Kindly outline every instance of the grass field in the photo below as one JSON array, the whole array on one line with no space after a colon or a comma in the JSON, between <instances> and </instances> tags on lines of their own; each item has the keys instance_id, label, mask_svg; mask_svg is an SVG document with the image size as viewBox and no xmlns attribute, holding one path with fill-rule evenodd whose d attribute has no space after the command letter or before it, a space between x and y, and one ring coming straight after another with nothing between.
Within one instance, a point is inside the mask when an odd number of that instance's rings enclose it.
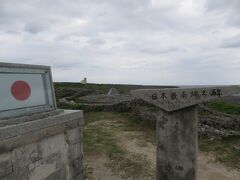
<instances>
[{"instance_id":1,"label":"grass field","mask_svg":"<svg viewBox=\"0 0 240 180\"><path fill-rule=\"evenodd\" d=\"M83 136L84 136L84 154L86 159L91 156L106 156L110 160L104 165L107 167L115 174L120 176L122 178L135 178L133 179L145 178L154 176L154 172L147 158L142 154L130 152L120 145L121 137L128 135L129 139L139 138L139 144L143 145L147 143L151 143L155 141L154 131L148 128L140 122L130 115L126 113L108 112L92 112L85 115L86 124ZM86 171L88 179L91 179L91 171Z\"/></svg>"},{"instance_id":2,"label":"grass field","mask_svg":"<svg viewBox=\"0 0 240 180\"><path fill-rule=\"evenodd\" d=\"M106 156L108 160L100 165L105 167L111 170L112 173L124 179L147 179L151 180L155 179L155 159L156 152L151 151L152 159L147 156L149 150L156 149L156 143L155 130L146 125L145 122L129 113L109 112L89 112L85 114L86 122L83 135L84 139L84 150L85 172L88 180L98 179L98 174L93 174L100 167L96 166L97 162L102 162L101 159ZM233 136L218 140L199 139L199 145L200 153L205 152L210 154L210 156L215 158L215 161L222 163L230 169L240 169L240 136ZM88 159L93 157L94 161L92 164L88 164ZM130 144L130 150L125 148L124 144ZM152 144L152 147L146 146L146 144ZM131 146L135 143L135 146Z\"/></svg>"},{"instance_id":3,"label":"grass field","mask_svg":"<svg viewBox=\"0 0 240 180\"><path fill-rule=\"evenodd\" d=\"M229 167L233 168L240 169L240 136L230 136L220 140L216 140L202 139L199 141L199 146L200 150L205 152L212 153L215 157L216 161L220 162L224 164Z\"/></svg>"},{"instance_id":4,"label":"grass field","mask_svg":"<svg viewBox=\"0 0 240 180\"><path fill-rule=\"evenodd\" d=\"M229 167L233 168L240 169L240 136L231 136L221 139L210 140L208 139L200 139L199 142L199 146L200 150L206 152L210 153L214 155L217 161L222 163ZM216 111L232 115L240 115L240 105L227 102L225 102L222 100L214 100L216 101L211 101L207 103L207 105Z\"/></svg>"},{"instance_id":5,"label":"grass field","mask_svg":"<svg viewBox=\"0 0 240 180\"><path fill-rule=\"evenodd\" d=\"M112 171L119 171L124 176L132 176L139 171L144 171L146 176L146 169L142 166L147 163L146 158L126 152L117 142L118 142L116 135L119 131L142 131L140 138L145 142L149 142L154 143L155 141L154 131L145 124L137 119L129 113L124 112L120 113L116 112L89 112L85 114L86 124L84 134L84 148L85 154L98 153L106 154L111 160L110 167L117 167ZM240 169L240 136L232 136L221 139L223 140L219 140L199 139L199 147L201 151L207 152L212 154L216 157L216 161L223 163L227 166L233 168ZM107 84L86 84L86 85L78 83L55 83L55 88L75 88L96 90L102 93L107 93L110 88L114 87L124 94L129 94L131 89L146 88L159 88L159 86L149 86L129 85ZM229 114L240 115L240 105L231 103L227 103L221 100L213 101L207 103L208 106L217 111ZM116 124L116 128L113 123L109 129L105 129L102 127L109 127L109 124L105 124L107 120L111 120ZM117 162L120 166L115 166ZM76 109L82 108L80 106Z\"/></svg>"},{"instance_id":6,"label":"grass field","mask_svg":"<svg viewBox=\"0 0 240 180\"><path fill-rule=\"evenodd\" d=\"M212 101L208 103L208 107L209 106L215 110L221 112L229 114L238 115L240 115L240 105L236 104L227 103L223 101L219 100L217 101Z\"/></svg>"},{"instance_id":7,"label":"grass field","mask_svg":"<svg viewBox=\"0 0 240 180\"><path fill-rule=\"evenodd\" d=\"M120 93L125 94L129 94L130 92L130 90L137 89L145 89L150 88L148 89L155 88L161 88L176 87L174 86L155 86L139 85L121 84L96 84L90 83L86 84L76 83L59 82L55 82L54 84L55 88L79 88L92 90L96 90L100 92L105 94L113 87L117 89Z\"/></svg>"}]
</instances>

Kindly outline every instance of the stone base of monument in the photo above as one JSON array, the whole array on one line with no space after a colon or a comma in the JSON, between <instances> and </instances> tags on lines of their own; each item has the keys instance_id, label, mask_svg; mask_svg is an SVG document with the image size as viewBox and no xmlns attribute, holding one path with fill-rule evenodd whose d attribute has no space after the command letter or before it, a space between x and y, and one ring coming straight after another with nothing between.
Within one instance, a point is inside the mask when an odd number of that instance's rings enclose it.
<instances>
[{"instance_id":1,"label":"stone base of monument","mask_svg":"<svg viewBox=\"0 0 240 180\"><path fill-rule=\"evenodd\" d=\"M41 179L57 180L74 179L83 179L83 172L82 159L83 155L82 148L82 137L83 115L82 111L75 111L69 110L65 111L61 110L56 110L48 112L40 113L13 119L3 120L0 121L0 179L5 180L12 179L10 180L32 179L36 180Z\"/></svg>"}]
</instances>

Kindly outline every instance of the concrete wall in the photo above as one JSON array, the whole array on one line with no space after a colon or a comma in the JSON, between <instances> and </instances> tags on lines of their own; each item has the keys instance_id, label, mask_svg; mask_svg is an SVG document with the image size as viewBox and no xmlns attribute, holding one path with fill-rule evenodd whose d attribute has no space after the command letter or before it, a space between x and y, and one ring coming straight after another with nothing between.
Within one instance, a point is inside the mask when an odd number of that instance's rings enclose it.
<instances>
[{"instance_id":1,"label":"concrete wall","mask_svg":"<svg viewBox=\"0 0 240 180\"><path fill-rule=\"evenodd\" d=\"M0 180L24 180L28 179L37 180L43 179L50 180L63 180L67 179L72 180L79 180L83 179L82 153L82 132L81 128L83 124L83 118L82 111L64 111L54 115L48 114L46 118L43 113L39 114L39 117L44 117L39 120L37 115L32 119L29 117L19 118L17 121L15 118L15 124L11 124L11 119L9 119L10 125L5 124L2 127L0 122Z\"/></svg>"}]
</instances>

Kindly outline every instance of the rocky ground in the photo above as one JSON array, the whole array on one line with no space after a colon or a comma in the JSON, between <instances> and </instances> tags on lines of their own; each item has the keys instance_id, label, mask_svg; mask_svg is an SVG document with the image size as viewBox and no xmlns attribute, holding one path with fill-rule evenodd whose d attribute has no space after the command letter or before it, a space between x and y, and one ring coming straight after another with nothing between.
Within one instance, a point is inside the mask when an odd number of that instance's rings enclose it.
<instances>
[{"instance_id":1,"label":"rocky ground","mask_svg":"<svg viewBox=\"0 0 240 180\"><path fill-rule=\"evenodd\" d=\"M70 96L58 99L58 103L60 107L64 105L63 107L70 105L72 106L77 105L82 105L78 108L85 108L85 110L90 111L100 110L107 111L122 111L129 110L131 107L137 116L150 124L154 127L156 120L156 116L155 109L151 106L146 106L145 104L136 106L136 103L131 103L133 99L130 95L122 95L124 94L119 95L111 96L104 94L80 96L76 96L76 91L74 96ZM206 137L210 139L222 138L231 135L240 135L240 116L223 113L214 110L205 104L201 104L199 107L199 137ZM240 97L232 96L221 99L225 102L235 104L240 104ZM82 93L82 91L77 93L78 95ZM72 91L66 92L70 94Z\"/></svg>"},{"instance_id":2,"label":"rocky ground","mask_svg":"<svg viewBox=\"0 0 240 180\"><path fill-rule=\"evenodd\" d=\"M232 115L224 113L218 112L212 109L205 105L201 104L199 107L199 113L198 130L199 136L200 138L217 139L221 139L221 138L233 135L240 135L240 116L238 115ZM139 116L139 118L141 118L153 127L155 127L157 114L156 113L154 107L139 106L138 107L134 109L135 113L135 115Z\"/></svg>"},{"instance_id":3,"label":"rocky ground","mask_svg":"<svg viewBox=\"0 0 240 180\"><path fill-rule=\"evenodd\" d=\"M77 102L81 103L96 104L111 104L125 101L129 101L131 100L131 96L129 95L117 95L111 96L113 95L106 95L103 94L99 95L92 95L80 97L76 100L74 101Z\"/></svg>"},{"instance_id":4,"label":"rocky ground","mask_svg":"<svg viewBox=\"0 0 240 180\"><path fill-rule=\"evenodd\" d=\"M142 101L132 101L132 97L128 95L130 90L138 87L132 86L119 86L121 94L114 96L108 96L107 93L111 86L105 85L95 85L93 84L82 87L82 85L74 84L69 87L68 83L66 87L61 85L56 88L56 92L58 107L76 109L81 109L85 111L86 124L84 132L84 158L86 179L93 180L118 180L127 179L132 180L151 179L155 179L155 164L156 154L155 135L156 113L157 108ZM216 108L209 103L199 105L199 122L198 126L199 136L199 146L200 150L198 156L198 179L203 180L235 180L239 178L240 174L240 105L240 97L232 96L221 99L224 103L216 104ZM230 106L225 104L229 102Z\"/></svg>"},{"instance_id":5,"label":"rocky ground","mask_svg":"<svg viewBox=\"0 0 240 180\"><path fill-rule=\"evenodd\" d=\"M240 135L240 116L236 115L232 115L224 113L218 112L206 106L202 105L201 105L199 109L199 122L198 126L199 132L199 136L203 136L208 138L211 139L217 139L233 135Z\"/></svg>"},{"instance_id":6,"label":"rocky ground","mask_svg":"<svg viewBox=\"0 0 240 180\"><path fill-rule=\"evenodd\" d=\"M239 106L240 102L240 96L239 95L237 96L230 96L224 97L222 98L224 102L230 103L233 104L238 104Z\"/></svg>"},{"instance_id":7,"label":"rocky ground","mask_svg":"<svg viewBox=\"0 0 240 180\"><path fill-rule=\"evenodd\" d=\"M102 112L96 112L94 113L90 113L86 115L86 125L84 134L85 142L84 152L85 152L84 156L86 179L93 180L121 180L125 179L130 180L151 180L155 179L155 173L156 165L155 167L156 154L155 133L153 129L149 129L142 125L132 117L122 113ZM227 168L227 167L222 164L215 162L213 155L200 151L198 155L198 163L197 176L199 180L234 180L238 179L240 175L240 171Z\"/></svg>"}]
</instances>

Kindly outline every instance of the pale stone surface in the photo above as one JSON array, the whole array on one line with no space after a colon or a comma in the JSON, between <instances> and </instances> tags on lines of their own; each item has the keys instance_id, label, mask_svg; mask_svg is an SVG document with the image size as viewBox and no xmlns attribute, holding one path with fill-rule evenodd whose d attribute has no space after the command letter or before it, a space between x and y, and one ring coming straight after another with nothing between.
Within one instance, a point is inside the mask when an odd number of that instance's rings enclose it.
<instances>
[{"instance_id":1,"label":"pale stone surface","mask_svg":"<svg viewBox=\"0 0 240 180\"><path fill-rule=\"evenodd\" d=\"M82 134L81 127L83 124L83 118L82 111L65 111L60 114L46 117L41 119L34 119L23 123L4 126L0 127L0 179L7 180L36 180L40 179L63 180L73 180L83 178L82 153ZM13 133L17 126L20 130ZM7 134L6 130L10 130Z\"/></svg>"},{"instance_id":2,"label":"pale stone surface","mask_svg":"<svg viewBox=\"0 0 240 180\"><path fill-rule=\"evenodd\" d=\"M60 135L52 136L52 137L45 140L40 144L40 146L42 153L42 157L47 157L52 154L57 152L60 151L64 150L66 145L65 139L65 135L63 134L58 134Z\"/></svg>"},{"instance_id":3,"label":"pale stone surface","mask_svg":"<svg viewBox=\"0 0 240 180\"><path fill-rule=\"evenodd\" d=\"M132 90L131 92L135 97L140 98L161 108L167 111L171 111L187 107L206 101L213 99L220 98L224 96L226 96L234 94L238 94L240 91L240 86L214 86L216 87L212 87L190 88L180 88L158 89L144 89Z\"/></svg>"},{"instance_id":4,"label":"pale stone surface","mask_svg":"<svg viewBox=\"0 0 240 180\"><path fill-rule=\"evenodd\" d=\"M196 169L197 133L197 107L193 106L184 109L180 111L169 112L163 111L159 111L159 114L157 122L157 176L157 180L191 180L195 179L196 173Z\"/></svg>"},{"instance_id":5,"label":"pale stone surface","mask_svg":"<svg viewBox=\"0 0 240 180\"><path fill-rule=\"evenodd\" d=\"M3 127L0 127L0 140L9 138L28 133L32 131L36 131L37 130L46 128L69 122L70 121L76 119L81 119L80 123L84 124L83 123L83 115L81 111L68 110L68 111L61 112L60 114L55 115L40 119L35 119L32 121L30 121L16 125L7 125Z\"/></svg>"},{"instance_id":6,"label":"pale stone surface","mask_svg":"<svg viewBox=\"0 0 240 180\"><path fill-rule=\"evenodd\" d=\"M12 151L12 157L13 167L14 171L18 171L22 169L22 168L27 166L31 163L40 160L42 157L42 152L40 148L38 143L33 143L35 144L31 144L17 148Z\"/></svg>"},{"instance_id":7,"label":"pale stone surface","mask_svg":"<svg viewBox=\"0 0 240 180\"><path fill-rule=\"evenodd\" d=\"M56 171L57 170L56 167L56 161L49 162L47 161L42 161L42 163L41 163L33 169L33 170L30 174L29 179L36 180L40 180L46 178ZM56 157L55 157L56 159L58 158Z\"/></svg>"},{"instance_id":8,"label":"pale stone surface","mask_svg":"<svg viewBox=\"0 0 240 180\"><path fill-rule=\"evenodd\" d=\"M0 127L2 127L6 126L19 124L30 121L34 121L34 120L46 118L50 116L54 116L64 112L63 110L57 109L58 110L54 110L40 113L35 113L28 115L16 118L5 118L5 119L0 121Z\"/></svg>"},{"instance_id":9,"label":"pale stone surface","mask_svg":"<svg viewBox=\"0 0 240 180\"><path fill-rule=\"evenodd\" d=\"M74 128L76 129L72 129L68 131L67 132L67 140L68 144L72 145L75 144L79 143L79 142L81 138L81 132L80 128Z\"/></svg>"},{"instance_id":10,"label":"pale stone surface","mask_svg":"<svg viewBox=\"0 0 240 180\"><path fill-rule=\"evenodd\" d=\"M66 180L66 170L67 169L63 168L61 169L60 169L56 171L44 179L47 180Z\"/></svg>"},{"instance_id":11,"label":"pale stone surface","mask_svg":"<svg viewBox=\"0 0 240 180\"><path fill-rule=\"evenodd\" d=\"M12 166L11 153L3 153L5 154L0 154L0 178L9 174L13 171Z\"/></svg>"},{"instance_id":12,"label":"pale stone surface","mask_svg":"<svg viewBox=\"0 0 240 180\"><path fill-rule=\"evenodd\" d=\"M82 147L80 143L76 143L78 144L71 145L69 148L69 156L70 160L72 160L80 158L82 154L81 155L82 149Z\"/></svg>"}]
</instances>

